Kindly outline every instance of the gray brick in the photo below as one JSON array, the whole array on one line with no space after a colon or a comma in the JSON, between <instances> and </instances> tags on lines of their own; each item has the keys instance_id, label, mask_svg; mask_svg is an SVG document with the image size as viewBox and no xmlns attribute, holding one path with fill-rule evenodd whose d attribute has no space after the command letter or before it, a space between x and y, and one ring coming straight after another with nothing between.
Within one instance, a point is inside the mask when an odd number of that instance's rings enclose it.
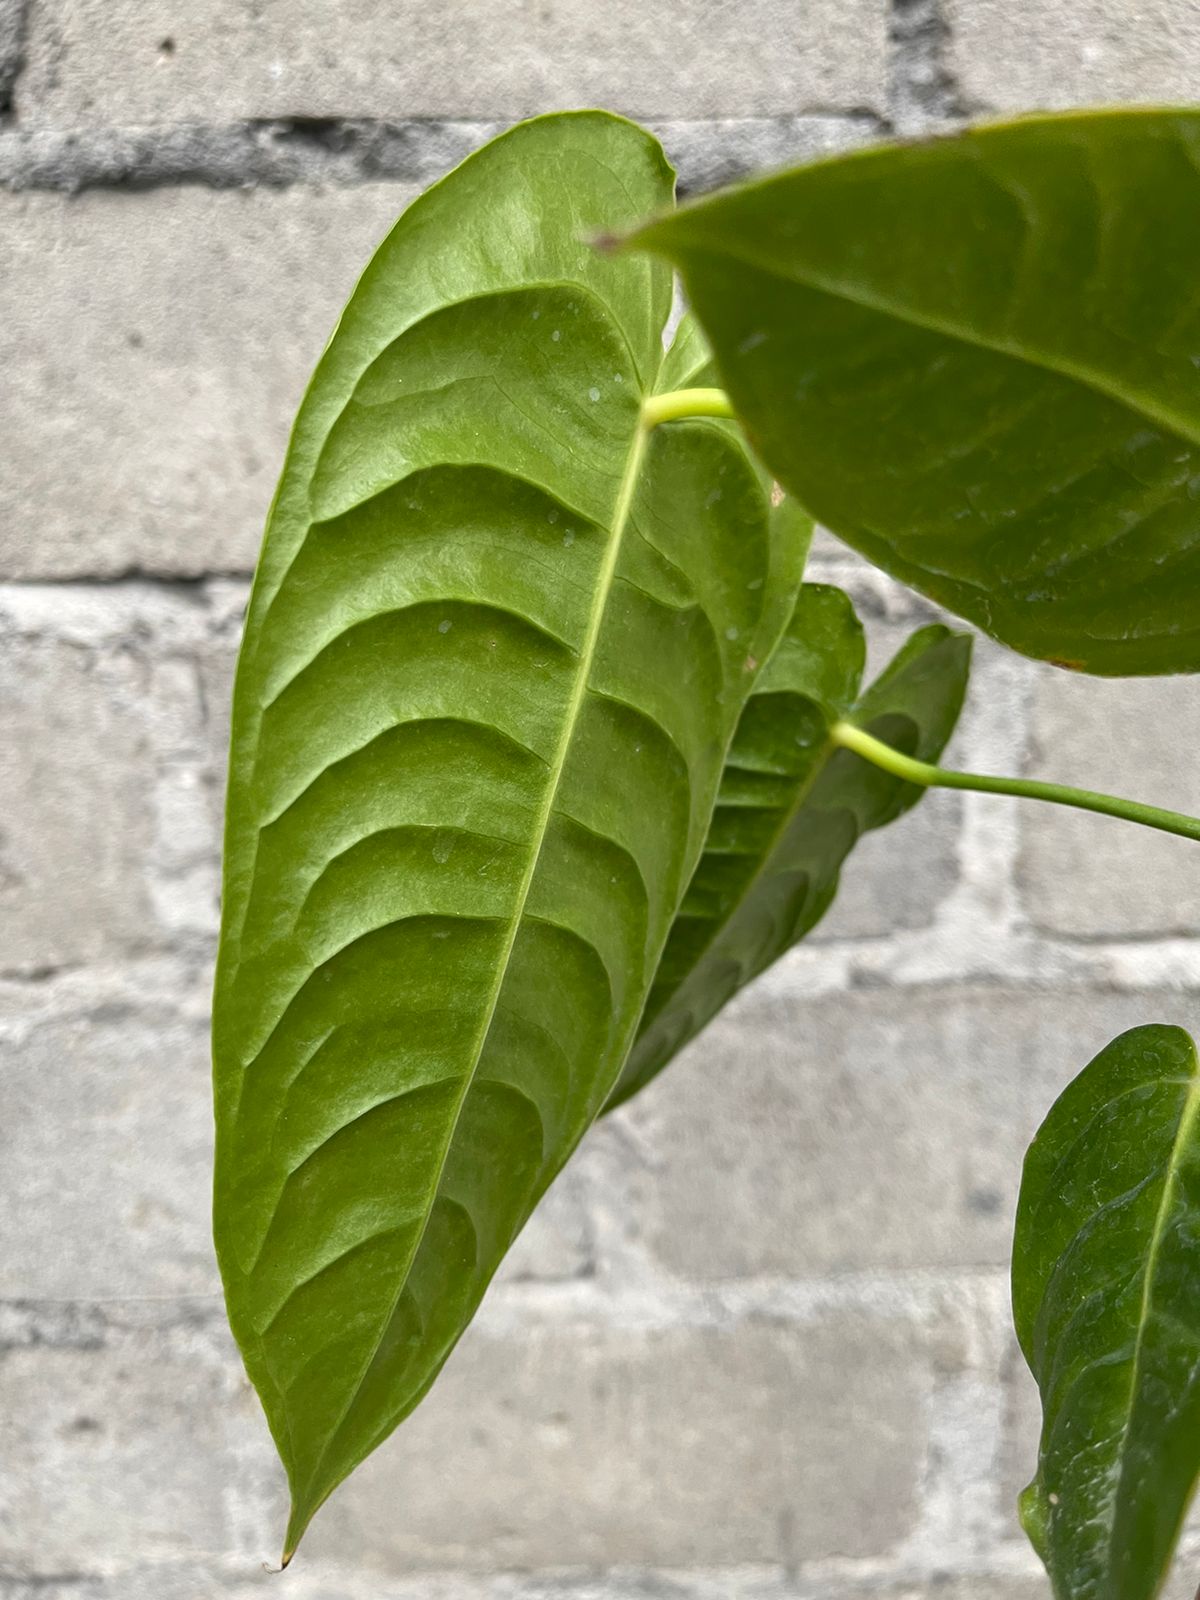
<instances>
[{"instance_id":1,"label":"gray brick","mask_svg":"<svg viewBox=\"0 0 1200 1600\"><path fill-rule=\"evenodd\" d=\"M946 0L950 25L949 64L968 106L1021 110L1129 101L1168 104L1193 100L1200 63L1200 14L1193 0L1144 0L1132 11L1126 0L1058 0L1051 6L1040 0Z\"/></svg>"},{"instance_id":2,"label":"gray brick","mask_svg":"<svg viewBox=\"0 0 1200 1600\"><path fill-rule=\"evenodd\" d=\"M104 0L77 0L69 7L35 7L19 105L27 124L72 128L176 121L225 122L248 117L513 117L558 107L603 104L635 114L694 118L884 105L886 87L886 7L882 0L826 0L799 13L784 0L748 0L739 7L703 0L692 7L681 32L679 11L662 0L619 0L601 8L586 0L552 0L533 11L519 0L458 4L448 13L409 1L389 9L361 2L331 10L316 0L253 8L232 0L190 5L174 0L115 7Z\"/></svg>"},{"instance_id":3,"label":"gray brick","mask_svg":"<svg viewBox=\"0 0 1200 1600\"><path fill-rule=\"evenodd\" d=\"M264 1516L261 1482L273 1470L254 1398L228 1341L215 1325L117 1329L101 1351L37 1347L0 1354L0 1572L43 1578L52 1593L55 1574L101 1573L121 1565L168 1563L239 1553L247 1566L255 1549L253 1523Z\"/></svg>"},{"instance_id":4,"label":"gray brick","mask_svg":"<svg viewBox=\"0 0 1200 1600\"><path fill-rule=\"evenodd\" d=\"M1067 993L1054 996L981 989L870 991L805 1000L754 992L713 1024L628 1110L648 1153L636 1186L634 1213L659 1259L681 1276L722 1278L768 1273L807 1278L829 1272L1007 1263L1022 1156L1057 1093L1102 1045L1126 1026L1177 1011L1164 996Z\"/></svg>"},{"instance_id":5,"label":"gray brick","mask_svg":"<svg viewBox=\"0 0 1200 1600\"><path fill-rule=\"evenodd\" d=\"M122 652L100 664L60 641L0 639L0 680L4 685L5 737L0 753L0 965L10 970L38 970L144 944L151 919L150 899L138 859L150 848L153 822L144 773L152 765L151 736L144 713L145 674Z\"/></svg>"},{"instance_id":6,"label":"gray brick","mask_svg":"<svg viewBox=\"0 0 1200 1600\"><path fill-rule=\"evenodd\" d=\"M1200 927L1200 879L1191 869L1194 845L1118 821L1046 806L1022 807L1019 885L1026 914L1043 930L1084 938L1197 932ZM1194 751L1200 746L1200 701L1188 679L1095 680L1047 670L1039 676L1033 719L1029 773L1191 812L1197 809Z\"/></svg>"},{"instance_id":7,"label":"gray brick","mask_svg":"<svg viewBox=\"0 0 1200 1600\"><path fill-rule=\"evenodd\" d=\"M412 193L398 185L377 184L338 190L232 191L174 188L142 194L93 192L71 199L45 194L0 195L0 359L7 373L0 408L0 576L27 578L129 572L187 574L252 568L292 416L331 326L374 247Z\"/></svg>"},{"instance_id":8,"label":"gray brick","mask_svg":"<svg viewBox=\"0 0 1200 1600\"><path fill-rule=\"evenodd\" d=\"M931 1357L917 1328L884 1317L831 1312L806 1325L624 1330L574 1327L496 1338L477 1330L465 1340L428 1401L331 1501L309 1534L308 1558L405 1572L418 1567L510 1568L722 1564L881 1554L912 1527Z\"/></svg>"},{"instance_id":9,"label":"gray brick","mask_svg":"<svg viewBox=\"0 0 1200 1600\"><path fill-rule=\"evenodd\" d=\"M5 706L7 736L0 750L0 970L30 973L210 940L216 924L221 801L228 694L237 619L204 598L169 597L146 585L82 591L20 587L0 588L0 696Z\"/></svg>"},{"instance_id":10,"label":"gray brick","mask_svg":"<svg viewBox=\"0 0 1200 1600\"><path fill-rule=\"evenodd\" d=\"M207 1022L199 1006L185 1012L161 1002L136 1006L123 999L103 1004L63 1001L51 1010L39 994L24 1004L12 993L5 996L0 1025L0 1095L5 1109L0 1144L5 1202L0 1208L0 1299L78 1299L216 1292L216 1271L209 1240L211 1124Z\"/></svg>"}]
</instances>

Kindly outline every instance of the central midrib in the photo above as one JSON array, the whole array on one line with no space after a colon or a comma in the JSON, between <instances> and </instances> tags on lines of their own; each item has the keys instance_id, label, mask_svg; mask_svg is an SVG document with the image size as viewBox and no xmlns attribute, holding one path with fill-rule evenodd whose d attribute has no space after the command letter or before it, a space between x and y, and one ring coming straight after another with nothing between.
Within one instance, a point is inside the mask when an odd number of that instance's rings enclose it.
<instances>
[{"instance_id":1,"label":"central midrib","mask_svg":"<svg viewBox=\"0 0 1200 1600\"><path fill-rule=\"evenodd\" d=\"M363 1364L343 1411L327 1436L307 1481L314 1485L329 1449L350 1411L390 1326L430 1221L463 1109L473 1085L503 988L552 815L579 715L585 698L648 437L640 412L613 506L609 541L600 570L569 701L565 707L562 728L551 762L543 800L536 821L529 859L521 881L489 999L474 1045L471 1062L456 1103L435 1176L429 1188L429 1201L422 1224L400 1275L397 1290L372 1351ZM296 1530L291 1547L297 1542L301 1530Z\"/></svg>"},{"instance_id":2,"label":"central midrib","mask_svg":"<svg viewBox=\"0 0 1200 1600\"><path fill-rule=\"evenodd\" d=\"M1118 1470L1107 1537L1108 1567L1110 1573L1120 1505L1128 1468L1127 1449L1137 1395L1147 1324L1149 1319L1154 1279L1168 1215L1175 1196L1181 1151L1185 1149L1200 1113L1200 1063L1193 1057L1192 1075L1172 1147L1162 1193L1155 1217L1143 1283L1130 1380L1129 1401L1117 1453Z\"/></svg>"}]
</instances>

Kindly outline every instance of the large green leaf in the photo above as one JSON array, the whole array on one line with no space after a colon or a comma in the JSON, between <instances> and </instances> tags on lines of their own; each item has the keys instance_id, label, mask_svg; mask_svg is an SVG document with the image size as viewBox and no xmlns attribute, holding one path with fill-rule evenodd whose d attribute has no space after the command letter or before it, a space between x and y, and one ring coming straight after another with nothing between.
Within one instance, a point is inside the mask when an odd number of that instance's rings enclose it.
<instances>
[{"instance_id":1,"label":"large green leaf","mask_svg":"<svg viewBox=\"0 0 1200 1600\"><path fill-rule=\"evenodd\" d=\"M678 265L736 408L770 470L824 523L878 564L1020 651L1100 674L1200 670L1200 302L1195 285L1200 248L1200 113L1130 110L1034 119L915 144L862 152L781 174L682 208L633 234L632 245L661 252Z\"/></svg>"},{"instance_id":2,"label":"large green leaf","mask_svg":"<svg viewBox=\"0 0 1200 1600\"><path fill-rule=\"evenodd\" d=\"M321 1501L421 1398L468 1321L507 1246L614 1086L707 829L724 757L745 697L792 609L803 551L797 520L770 516L768 487L729 425L706 421L642 430L639 401L660 382L672 276L663 264L598 258L585 236L670 202L672 173L651 137L618 118L588 112L524 124L483 149L406 211L366 271L319 366L300 413L265 538L237 676L214 1035L217 1130L215 1232L231 1321L290 1477L289 1554Z\"/></svg>"},{"instance_id":3,"label":"large green leaf","mask_svg":"<svg viewBox=\"0 0 1200 1600\"><path fill-rule=\"evenodd\" d=\"M1162 1581L1200 1466L1200 1072L1193 1041L1180 1028L1148 1025L1123 1034L1096 1057L1056 1102L1027 1154L1017 1219L1013 1269L1014 1312L1020 1343L1041 1390L1044 1417L1037 1476L1022 1498L1022 1521L1050 1573L1058 1600L1150 1600Z\"/></svg>"},{"instance_id":4,"label":"large green leaf","mask_svg":"<svg viewBox=\"0 0 1200 1600\"><path fill-rule=\"evenodd\" d=\"M705 847L667 944L636 1042L610 1104L614 1107L638 1091L748 982L815 927L835 896L842 864L861 835L893 820L918 801L922 792L831 743L829 730L838 719L852 721L899 750L935 762L953 730L966 692L971 638L934 624L913 634L880 678L859 698L864 652L862 628L847 597L837 588L807 582L801 589L791 623L741 714Z\"/></svg>"}]
</instances>

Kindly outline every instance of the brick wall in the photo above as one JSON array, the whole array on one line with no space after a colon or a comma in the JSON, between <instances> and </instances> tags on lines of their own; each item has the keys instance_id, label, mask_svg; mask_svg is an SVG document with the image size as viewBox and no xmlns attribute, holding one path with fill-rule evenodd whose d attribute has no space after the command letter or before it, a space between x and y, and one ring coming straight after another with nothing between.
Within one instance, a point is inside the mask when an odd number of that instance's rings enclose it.
<instances>
[{"instance_id":1,"label":"brick wall","mask_svg":"<svg viewBox=\"0 0 1200 1600\"><path fill-rule=\"evenodd\" d=\"M839 905L815 937L743 999L644 1097L597 1129L544 1206L428 1404L325 1510L286 1580L261 1573L282 1524L282 1489L262 1422L225 1330L208 1239L207 991L213 949L227 699L247 580L291 415L324 336L372 244L416 189L513 116L562 104L602 101L652 122L693 188L759 165L1009 107L1193 96L1200 73L1198 0L622 0L139 0L0 0L0 1596L5 1600L245 1600L264 1585L304 1600L1030 1600L1047 1594L1015 1524L1014 1493L1030 1472L1037 1417L1008 1326L1006 1265L1021 1152L1053 1095L1104 1041L1135 1020L1190 1020L1200 984L1200 880L1186 846L1088 817L942 794L860 849ZM1187 682L1081 683L984 645L955 760L1118 787L1195 810L1200 701ZM929 608L825 542L814 566L854 592L880 655ZM1195 1558L1179 1574L1178 1597L1195 1589Z\"/></svg>"}]
</instances>

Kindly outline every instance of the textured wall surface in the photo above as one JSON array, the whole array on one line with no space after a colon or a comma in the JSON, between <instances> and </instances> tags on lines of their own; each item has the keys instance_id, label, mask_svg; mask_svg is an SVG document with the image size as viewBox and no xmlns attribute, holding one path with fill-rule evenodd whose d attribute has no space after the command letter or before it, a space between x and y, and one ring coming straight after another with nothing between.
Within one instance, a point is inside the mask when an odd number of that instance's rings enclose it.
<instances>
[{"instance_id":1,"label":"textured wall surface","mask_svg":"<svg viewBox=\"0 0 1200 1600\"><path fill-rule=\"evenodd\" d=\"M647 1095L597 1129L545 1204L429 1402L327 1507L287 1578L263 1573L282 1525L281 1476L224 1325L207 1226L210 1133L206 1031L229 687L248 578L292 411L328 329L370 247L413 193L508 119L538 109L593 100L642 116L660 131L691 189L790 157L953 124L995 108L1189 97L1200 80L1200 2L1168 0L442 0L0 0L0 1600L244 1600L263 1592L315 1600L1042 1600L1048 1594L1017 1529L1013 1498L1032 1467L1037 1414L1009 1330L1006 1267L1020 1155L1058 1088L1116 1031L1139 1020L1193 1020L1200 983L1200 876L1187 846L1096 819L944 794L860 849L838 906L814 938L736 1005ZM1082 683L984 645L955 760L1132 790L1195 810L1200 702L1187 682ZM929 608L823 541L814 566L855 593L879 657ZM1191 1596L1200 1568L1193 1540L1171 1597Z\"/></svg>"}]
</instances>

